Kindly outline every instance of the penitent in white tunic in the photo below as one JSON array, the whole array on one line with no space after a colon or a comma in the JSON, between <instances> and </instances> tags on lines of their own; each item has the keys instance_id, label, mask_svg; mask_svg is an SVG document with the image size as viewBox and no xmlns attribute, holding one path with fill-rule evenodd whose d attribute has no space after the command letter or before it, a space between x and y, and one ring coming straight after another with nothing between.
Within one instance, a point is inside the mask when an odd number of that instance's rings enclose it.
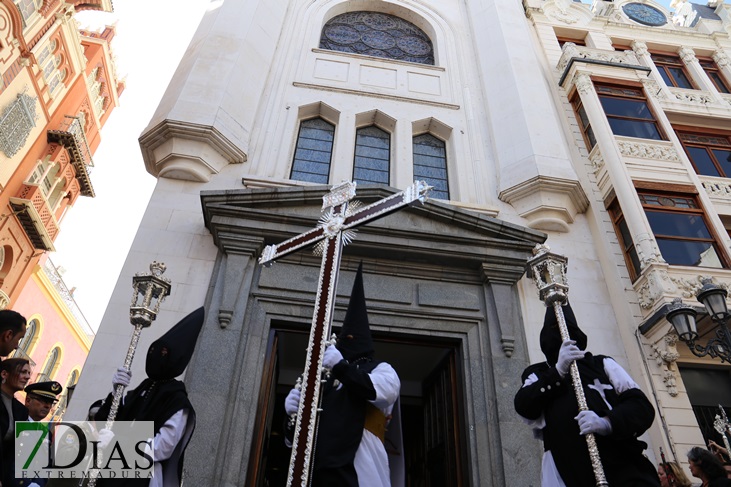
<instances>
[{"instance_id":1,"label":"penitent in white tunic","mask_svg":"<svg viewBox=\"0 0 731 487\"><path fill-rule=\"evenodd\" d=\"M387 453L381 440L369 431L365 430L354 460L354 464L358 477L360 487L391 487L391 480ZM394 369L388 363L380 363L369 375L376 391L376 399L370 402L382 411L386 416L390 415L400 393L400 381Z\"/></svg>"}]
</instances>

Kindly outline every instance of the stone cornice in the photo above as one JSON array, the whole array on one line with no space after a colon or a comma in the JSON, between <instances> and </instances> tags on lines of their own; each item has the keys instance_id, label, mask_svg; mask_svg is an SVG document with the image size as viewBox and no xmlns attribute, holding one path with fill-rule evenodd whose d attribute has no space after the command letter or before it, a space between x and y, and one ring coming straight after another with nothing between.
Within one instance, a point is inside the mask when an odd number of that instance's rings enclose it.
<instances>
[{"instance_id":1,"label":"stone cornice","mask_svg":"<svg viewBox=\"0 0 731 487\"><path fill-rule=\"evenodd\" d=\"M215 127L174 120L165 120L143 134L139 139L140 146L147 171L155 177L167 177L204 182L209 180L210 176L219 172L225 165L246 162L248 156L241 149L229 140L219 131ZM197 145L209 146L221 157L217 159L209 158L203 159L203 146L196 149ZM175 144L176 139L186 144Z\"/></svg>"}]
</instances>

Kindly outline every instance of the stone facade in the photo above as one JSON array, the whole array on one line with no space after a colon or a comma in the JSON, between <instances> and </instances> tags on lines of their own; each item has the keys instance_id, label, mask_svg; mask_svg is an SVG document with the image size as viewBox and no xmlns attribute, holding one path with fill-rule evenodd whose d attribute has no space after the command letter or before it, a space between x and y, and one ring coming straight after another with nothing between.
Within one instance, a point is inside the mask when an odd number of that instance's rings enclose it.
<instances>
[{"instance_id":1,"label":"stone facade","mask_svg":"<svg viewBox=\"0 0 731 487\"><path fill-rule=\"evenodd\" d=\"M264 270L256 263L264 245L280 242L318 224L321 197L328 188L290 178L301 121L318 117L334 127L328 185L352 178L358 128L374 125L390 134L388 186L359 185L357 199L369 202L410 185L414 178L413 136L428 133L445 143L449 200L431 200L362 228L345 250L334 323L342 319L353 271L362 259L371 320L382 353L406 379L402 398L405 409L424 406L433 376L412 366L421 356L427 369L453 371L454 414L461 418L445 425L455 430L449 485L538 485L541 447L513 411L512 400L525 365L544 360L537 341L545 310L531 281L522 273L532 245L546 240L554 251L568 256L571 301L593 352L612 356L629 371L661 412L646 436L653 461L662 446L682 461L686 446L703 442L676 365L691 356L665 339L669 328L660 311L677 294L691 295L699 274L711 274L723 283L728 270L673 266L662 256L635 189L635 181L697 187L704 208L723 208L727 190L722 178L697 177L671 126L670 114L687 125L703 114L718 122L729 115L729 101L706 81L693 90L665 86L647 51L661 41L682 48L682 63L697 63L687 49L713 58L728 79L726 16L714 24L706 17L695 27L643 26L628 17L618 4L598 2L594 9L576 2L527 0L523 6L508 2L325 0L310 2L225 2L212 4L140 142L148 171L159 179L84 369L70 412L78 414L106 392L115 365L108 359L132 331L117 318L127 314L130 278L154 260L166 262L173 289L153 327L142 335L140 350L197 305L207 306L206 324L185 379L201 420L186 457L186 473L195 485L257 485L274 474L269 468L287 450L277 450L278 405L301 369L302 335L312 314L319 260L303 250ZM325 23L341 14L358 10L393 15L418 27L433 43L434 65L321 49L318 43ZM626 80L644 92L666 138L660 141L613 135L594 86L597 79ZM614 198L620 203L641 264L638 277L630 274L606 205ZM598 142L589 152L570 103L580 97ZM724 253L730 244L720 216L707 216ZM568 41L562 49L557 38L585 39L585 47ZM136 378L143 374L143 360L134 364Z\"/></svg>"}]
</instances>

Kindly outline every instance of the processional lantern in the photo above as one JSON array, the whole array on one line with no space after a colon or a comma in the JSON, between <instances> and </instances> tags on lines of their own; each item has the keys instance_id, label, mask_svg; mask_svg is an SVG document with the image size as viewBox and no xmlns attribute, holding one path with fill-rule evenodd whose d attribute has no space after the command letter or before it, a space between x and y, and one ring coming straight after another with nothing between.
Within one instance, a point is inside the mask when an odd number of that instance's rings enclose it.
<instances>
[{"instance_id":1,"label":"processional lantern","mask_svg":"<svg viewBox=\"0 0 731 487\"><path fill-rule=\"evenodd\" d=\"M138 344L142 329L149 327L156 318L163 300L170 294L171 288L170 280L162 275L166 269L166 264L154 261L149 265L150 273L136 273L132 279L133 283L133 292L129 315L134 329L123 366L126 371L130 372L133 359ZM105 429L112 429L124 389L124 385L118 384L114 388L112 401L105 425ZM98 476L92 473L85 487L95 487ZM78 487L83 486L83 478Z\"/></svg>"},{"instance_id":2,"label":"processional lantern","mask_svg":"<svg viewBox=\"0 0 731 487\"><path fill-rule=\"evenodd\" d=\"M529 271L538 289L540 299L548 306L553 307L557 320L562 341L571 340L562 307L567 302L569 288L567 278L567 268L568 258L559 254L551 253L549 247L539 243L533 250L534 257L528 261ZM604 472L594 434L589 433L585 435L590 459L597 487L608 487L608 483ZM576 361L572 361L569 368L572 384L580 411L589 411Z\"/></svg>"}]
</instances>

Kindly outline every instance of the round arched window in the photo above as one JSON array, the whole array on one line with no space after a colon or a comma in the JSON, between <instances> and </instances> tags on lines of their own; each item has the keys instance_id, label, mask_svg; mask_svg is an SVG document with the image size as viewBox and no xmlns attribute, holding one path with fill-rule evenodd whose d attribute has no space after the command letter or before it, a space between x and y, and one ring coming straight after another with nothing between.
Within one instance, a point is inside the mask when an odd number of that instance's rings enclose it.
<instances>
[{"instance_id":1,"label":"round arched window","mask_svg":"<svg viewBox=\"0 0 731 487\"><path fill-rule=\"evenodd\" d=\"M424 64L434 65L434 56L432 43L429 37L415 25L396 16L377 12L361 11L350 12L336 16L326 23L321 33L320 48Z\"/></svg>"}]
</instances>

